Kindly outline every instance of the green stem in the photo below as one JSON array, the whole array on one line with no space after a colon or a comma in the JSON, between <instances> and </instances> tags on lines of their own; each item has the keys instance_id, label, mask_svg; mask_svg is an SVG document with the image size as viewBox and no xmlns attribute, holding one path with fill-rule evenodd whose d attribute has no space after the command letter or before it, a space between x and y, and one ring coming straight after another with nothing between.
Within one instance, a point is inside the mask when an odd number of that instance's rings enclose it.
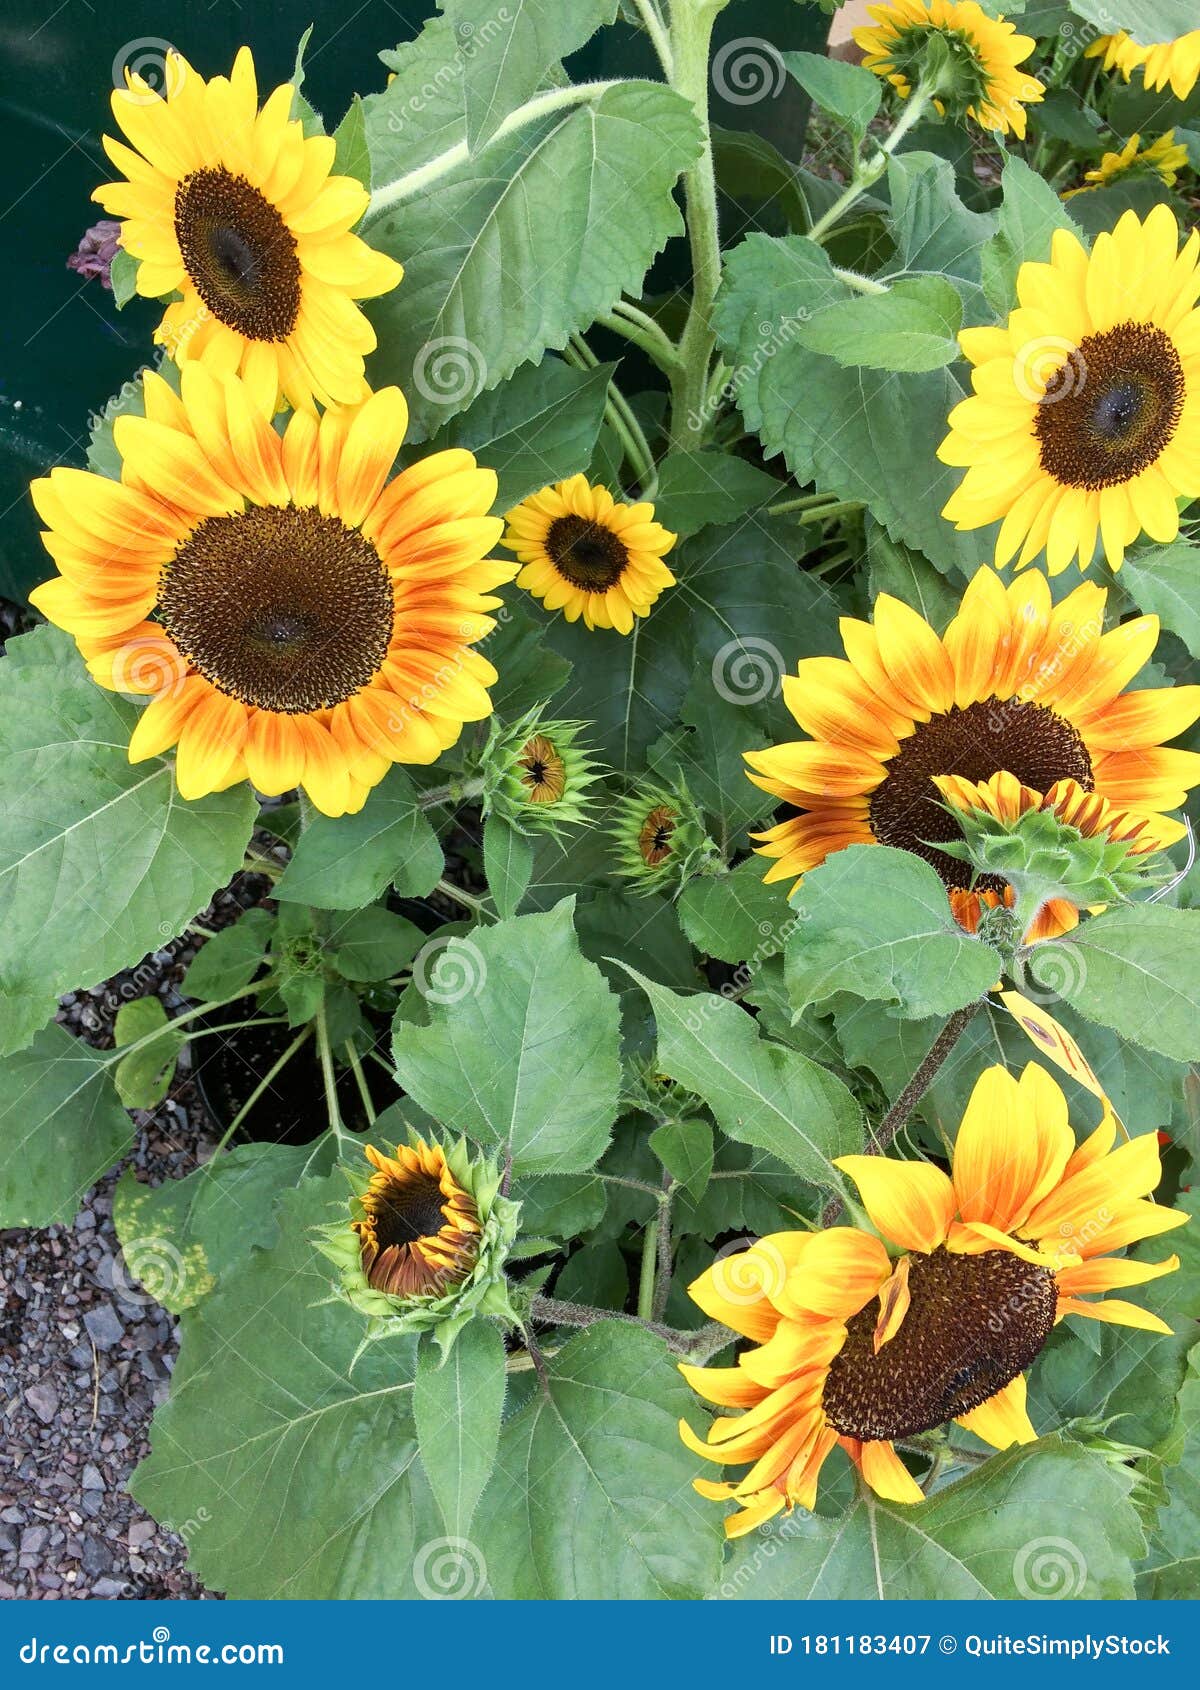
<instances>
[{"instance_id":1,"label":"green stem","mask_svg":"<svg viewBox=\"0 0 1200 1690\"><path fill-rule=\"evenodd\" d=\"M210 1171L214 1169L218 1158L254 1106L272 1084L277 1076L310 1036L313 1030L311 1023L301 1028L296 1037L258 1083L231 1120L206 1166Z\"/></svg>"},{"instance_id":2,"label":"green stem","mask_svg":"<svg viewBox=\"0 0 1200 1690\"><path fill-rule=\"evenodd\" d=\"M856 271L834 266L834 274L844 283L859 292L871 295L886 295L891 291L888 285Z\"/></svg>"},{"instance_id":3,"label":"green stem","mask_svg":"<svg viewBox=\"0 0 1200 1690\"><path fill-rule=\"evenodd\" d=\"M673 57L670 37L655 0L633 0L644 27L653 44L666 78L670 81L673 73Z\"/></svg>"},{"instance_id":4,"label":"green stem","mask_svg":"<svg viewBox=\"0 0 1200 1690\"><path fill-rule=\"evenodd\" d=\"M647 1224L644 1234L638 1293L637 1312L639 1319L648 1321L652 1318L655 1295L655 1285L659 1222L658 1215Z\"/></svg>"},{"instance_id":5,"label":"green stem","mask_svg":"<svg viewBox=\"0 0 1200 1690\"><path fill-rule=\"evenodd\" d=\"M376 1119L376 1112L366 1079L365 1073L353 1040L349 1040L344 1047L345 1053L359 1092L369 1124L373 1125Z\"/></svg>"},{"instance_id":6,"label":"green stem","mask_svg":"<svg viewBox=\"0 0 1200 1690\"><path fill-rule=\"evenodd\" d=\"M675 1183L671 1175L664 1171L663 1187L659 1195L656 1277L650 1314L652 1318L659 1321L663 1318L670 1293L673 1274L673 1248L671 1226L671 1211L675 1188Z\"/></svg>"},{"instance_id":7,"label":"green stem","mask_svg":"<svg viewBox=\"0 0 1200 1690\"><path fill-rule=\"evenodd\" d=\"M691 103L701 129L701 151L698 160L684 175L686 218L692 261L692 298L679 346L682 368L672 380L671 427L672 443L683 448L699 446L708 430L709 412L707 401L711 362L716 344L711 314L722 275L714 162L709 116L709 57L712 32L718 8L697 4L695 0L671 0L672 87Z\"/></svg>"},{"instance_id":8,"label":"green stem","mask_svg":"<svg viewBox=\"0 0 1200 1690\"><path fill-rule=\"evenodd\" d=\"M471 911L479 921L491 918L483 900L455 885L443 877L437 883L434 890L455 901Z\"/></svg>"},{"instance_id":9,"label":"green stem","mask_svg":"<svg viewBox=\"0 0 1200 1690\"><path fill-rule=\"evenodd\" d=\"M323 1002L318 1010L315 1023L319 1057L322 1073L326 1106L330 1129L334 1132L339 1147L348 1135L342 1121L336 1091L336 1081L325 1007Z\"/></svg>"},{"instance_id":10,"label":"green stem","mask_svg":"<svg viewBox=\"0 0 1200 1690\"><path fill-rule=\"evenodd\" d=\"M868 160L857 160L851 181L835 201L807 232L808 238L819 243L846 210L874 185L884 173L890 158L903 138L923 116L930 103L930 95L919 85L909 99L899 120L877 153Z\"/></svg>"},{"instance_id":11,"label":"green stem","mask_svg":"<svg viewBox=\"0 0 1200 1690\"><path fill-rule=\"evenodd\" d=\"M635 318L622 308L622 301L612 311L600 314L596 319L597 324L622 336L638 347L668 376L678 373L683 368L677 346L653 319L639 312Z\"/></svg>"},{"instance_id":12,"label":"green stem","mask_svg":"<svg viewBox=\"0 0 1200 1690\"><path fill-rule=\"evenodd\" d=\"M232 1003L263 990L274 983L272 977L268 976L255 982L224 998L200 1004L167 1022L130 1044L118 1047L110 1052L102 1053L100 1060L105 1066L117 1063L129 1055L151 1044L157 1039L175 1031L202 1015L209 1014Z\"/></svg>"},{"instance_id":13,"label":"green stem","mask_svg":"<svg viewBox=\"0 0 1200 1690\"><path fill-rule=\"evenodd\" d=\"M484 784L481 777L467 780L456 780L426 791L418 798L418 807L424 811L444 804L460 805L482 795Z\"/></svg>"},{"instance_id":14,"label":"green stem","mask_svg":"<svg viewBox=\"0 0 1200 1690\"><path fill-rule=\"evenodd\" d=\"M622 445L625 457L632 467L644 496L652 497L657 488L658 479L653 454L637 419L615 381L610 381L605 404L605 420L617 435ZM599 361L581 334L573 334L563 355L581 369L597 368Z\"/></svg>"},{"instance_id":15,"label":"green stem","mask_svg":"<svg viewBox=\"0 0 1200 1690\"><path fill-rule=\"evenodd\" d=\"M365 226L385 211L419 194L425 193L442 178L469 161L470 154L467 142L463 141L439 154L424 165L375 190L363 219ZM560 88L536 95L508 116L495 131L492 140L498 141L526 126L559 111L598 100L618 82L606 81Z\"/></svg>"},{"instance_id":16,"label":"green stem","mask_svg":"<svg viewBox=\"0 0 1200 1690\"><path fill-rule=\"evenodd\" d=\"M797 512L817 512L818 507L837 502L836 496L828 493L814 493L782 501L767 507L766 515L776 516L790 514Z\"/></svg>"}]
</instances>

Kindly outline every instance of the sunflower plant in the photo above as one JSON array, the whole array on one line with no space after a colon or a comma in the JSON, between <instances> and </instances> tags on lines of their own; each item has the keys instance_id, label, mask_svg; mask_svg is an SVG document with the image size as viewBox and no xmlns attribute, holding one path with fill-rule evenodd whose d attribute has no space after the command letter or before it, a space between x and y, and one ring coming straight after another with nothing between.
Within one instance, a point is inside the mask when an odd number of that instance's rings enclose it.
<instances>
[{"instance_id":1,"label":"sunflower plant","mask_svg":"<svg viewBox=\"0 0 1200 1690\"><path fill-rule=\"evenodd\" d=\"M214 1591L273 1598L1172 1597L1187 1593L1196 1455L1195 1061L1200 1060L1200 919L1189 806L1200 772L1200 268L1200 39L1177 0L1003 8L970 0L886 0L840 26L824 52L820 9L781 2L776 40L749 34L740 0L441 0L413 39L363 59L361 92L337 124L315 109L302 46L290 81L263 87L249 46L225 66L171 49L155 87L131 72L113 89L99 204L117 232L104 310L153 301L151 355L91 424L87 461L46 465L30 487L47 557L31 627L0 663L0 984L4 998L0 1226L66 1222L173 1087L203 1089L215 1147L187 1177L152 1187L123 1172L113 1202L128 1274L181 1319L181 1356L131 1489L159 1521L188 1521L192 1569ZM61 995L187 949L178 1001L135 990L107 1037L78 1041L54 1018Z\"/></svg>"}]
</instances>

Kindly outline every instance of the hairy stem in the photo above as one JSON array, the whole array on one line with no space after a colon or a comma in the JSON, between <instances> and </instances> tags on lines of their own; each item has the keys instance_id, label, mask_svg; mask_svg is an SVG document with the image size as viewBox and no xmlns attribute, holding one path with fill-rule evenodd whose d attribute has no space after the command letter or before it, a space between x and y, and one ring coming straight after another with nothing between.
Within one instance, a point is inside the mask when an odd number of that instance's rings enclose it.
<instances>
[{"instance_id":1,"label":"hairy stem","mask_svg":"<svg viewBox=\"0 0 1200 1690\"><path fill-rule=\"evenodd\" d=\"M313 1033L312 1023L305 1025L258 1083L231 1120L205 1166L211 1172L215 1167L222 1152L255 1105L272 1084L277 1076Z\"/></svg>"},{"instance_id":2,"label":"hairy stem","mask_svg":"<svg viewBox=\"0 0 1200 1690\"><path fill-rule=\"evenodd\" d=\"M685 1331L620 1311L603 1309L536 1294L530 1306L531 1320L544 1324L585 1328L598 1322L615 1321L637 1325L663 1340L672 1352L703 1361L735 1339L736 1335L718 1323L710 1322L697 1331Z\"/></svg>"},{"instance_id":3,"label":"hairy stem","mask_svg":"<svg viewBox=\"0 0 1200 1690\"><path fill-rule=\"evenodd\" d=\"M711 363L716 343L711 313L722 276L714 162L709 117L709 54L716 9L696 5L694 0L671 0L672 87L690 102L701 127L702 144L699 159L684 175L686 218L692 261L692 298L679 346L682 368L672 380L671 429L673 443L681 447L698 446L706 434L709 412L707 397Z\"/></svg>"},{"instance_id":4,"label":"hairy stem","mask_svg":"<svg viewBox=\"0 0 1200 1690\"><path fill-rule=\"evenodd\" d=\"M843 192L827 210L807 231L808 238L820 243L841 217L884 174L889 160L901 141L925 113L930 103L930 95L919 85L911 95L899 120L878 151L870 159L857 161L851 180Z\"/></svg>"}]
</instances>

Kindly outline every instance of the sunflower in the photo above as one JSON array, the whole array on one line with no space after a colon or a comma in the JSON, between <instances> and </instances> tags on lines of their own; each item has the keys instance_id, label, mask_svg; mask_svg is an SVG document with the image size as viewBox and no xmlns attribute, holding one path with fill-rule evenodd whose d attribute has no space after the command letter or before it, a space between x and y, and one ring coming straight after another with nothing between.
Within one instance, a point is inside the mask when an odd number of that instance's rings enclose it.
<instances>
[{"instance_id":1,"label":"sunflower","mask_svg":"<svg viewBox=\"0 0 1200 1690\"><path fill-rule=\"evenodd\" d=\"M1200 494L1200 273L1200 233L1193 230L1181 252L1175 216L1160 204L1143 221L1126 211L1112 232L1100 233L1089 256L1074 235L1061 229L1053 234L1050 263L1022 263L1016 280L1020 305L1001 326L962 330L958 339L973 368L973 395L954 407L938 457L968 472L941 513L962 531L1003 519L994 554L999 567L1020 551L1019 568L1045 548L1048 569L1055 575L1077 555L1081 570L1090 565L1099 536L1109 564L1119 569L1126 549L1143 530L1155 541L1172 542L1179 532L1178 500Z\"/></svg>"},{"instance_id":2,"label":"sunflower","mask_svg":"<svg viewBox=\"0 0 1200 1690\"><path fill-rule=\"evenodd\" d=\"M132 734L129 755L134 763L177 746L176 779L182 797L195 798L246 778L271 795L302 785L318 808L331 816L358 809L392 762L429 764L458 739L464 723L488 717L495 669L469 646L493 629L491 588L512 578L513 566L486 558L503 525L489 515L497 480L462 449L432 454L385 483L405 431L408 410L398 388L384 388L355 407L294 413L281 436L244 380L194 361L183 370L181 397L152 372L144 380L145 417L121 416L114 431L123 480L60 467L31 488L59 574L31 596L48 619L74 635L95 679L114 690L154 695Z\"/></svg>"},{"instance_id":3,"label":"sunflower","mask_svg":"<svg viewBox=\"0 0 1200 1690\"><path fill-rule=\"evenodd\" d=\"M1138 44L1124 31L1098 38L1087 47L1085 58L1102 58L1104 71L1119 70L1126 82L1130 81L1134 71L1143 68L1145 88L1156 91L1169 85L1177 99L1184 100L1190 95L1200 77L1200 30L1190 32L1171 41L1145 45Z\"/></svg>"},{"instance_id":4,"label":"sunflower","mask_svg":"<svg viewBox=\"0 0 1200 1690\"><path fill-rule=\"evenodd\" d=\"M398 1146L392 1158L367 1145L364 1153L375 1170L361 1199L362 1218L351 1223L360 1241L362 1267L371 1288L400 1298L442 1294L449 1286L464 1279L473 1267L479 1243L479 1216L474 1200L457 1182L440 1147L418 1139L413 1147Z\"/></svg>"},{"instance_id":5,"label":"sunflower","mask_svg":"<svg viewBox=\"0 0 1200 1690\"><path fill-rule=\"evenodd\" d=\"M1086 172L1083 185L1067 191L1063 196L1066 200L1122 178L1149 175L1157 176L1166 186L1174 186L1180 171L1187 167L1189 154L1186 145L1175 142L1175 130L1171 129L1139 152L1142 137L1137 133L1131 136L1120 151L1104 153L1099 166Z\"/></svg>"},{"instance_id":6,"label":"sunflower","mask_svg":"<svg viewBox=\"0 0 1200 1690\"><path fill-rule=\"evenodd\" d=\"M1036 48L1034 39L1017 34L1015 26L1003 18L992 18L973 0L894 0L889 4L866 7L875 27L854 28L853 41L864 51L863 65L891 83L905 99L922 80L931 33L938 33L948 52L949 64L937 86L940 93L946 82L963 98L965 113L985 129L1025 137L1026 117L1023 105L1041 101L1044 89L1038 80L1018 68ZM941 112L946 102L939 98L935 103Z\"/></svg>"},{"instance_id":7,"label":"sunflower","mask_svg":"<svg viewBox=\"0 0 1200 1690\"><path fill-rule=\"evenodd\" d=\"M285 398L293 407L357 403L366 396L363 358L375 345L374 331L353 301L386 293L401 280L401 266L350 232L366 210L369 194L356 179L331 174L336 150L333 137L304 134L302 123L291 116L295 93L291 84L276 88L259 112L255 68L249 48L239 50L230 76L204 80L179 54L168 54L163 99L134 74L112 95L112 113L132 146L104 137L105 150L126 179L98 187L92 197L121 222L121 246L139 261L137 292L153 299L176 293L155 336L177 363L204 356L221 372L241 372L259 402L274 411Z\"/></svg>"},{"instance_id":8,"label":"sunflower","mask_svg":"<svg viewBox=\"0 0 1200 1690\"><path fill-rule=\"evenodd\" d=\"M689 1448L712 1462L752 1466L741 1480L695 1483L701 1495L741 1505L725 1523L729 1536L740 1536L784 1508L813 1508L822 1464L835 1445L843 1447L875 1494L894 1502L917 1503L923 1493L894 1447L952 1420L999 1450L1037 1438L1026 1409L1026 1374L1058 1321L1068 1314L1160 1333L1171 1330L1158 1317L1123 1299L1086 1300L1093 1295L1150 1281L1179 1267L1178 1256L1154 1263L1123 1259L1112 1253L1184 1223L1188 1215L1146 1201L1162 1175L1157 1137L1151 1132L1113 1148L1117 1123L1107 1110L1100 1126L1076 1148L1063 1093L1045 1069L1031 1063L1017 1080L999 1065L981 1074L963 1115L949 1176L934 1164L860 1155L838 1158L837 1165L854 1180L875 1233L851 1227L775 1234L709 1268L689 1289L700 1309L755 1344L730 1369L680 1368L707 1401L746 1412L713 1419L702 1441L684 1421L679 1429Z\"/></svg>"},{"instance_id":9,"label":"sunflower","mask_svg":"<svg viewBox=\"0 0 1200 1690\"><path fill-rule=\"evenodd\" d=\"M548 611L561 609L569 622L582 617L587 627L631 633L636 617L647 615L662 591L676 581L661 559L674 545L677 537L654 520L654 505L644 502L632 505L617 502L606 488L590 483L580 474L533 495L508 513L504 545L518 556L523 566L516 582L542 601Z\"/></svg>"},{"instance_id":10,"label":"sunflower","mask_svg":"<svg viewBox=\"0 0 1200 1690\"><path fill-rule=\"evenodd\" d=\"M784 700L810 739L744 754L756 785L797 811L758 836L760 855L777 859L765 879L795 879L846 845L881 843L915 852L938 869L963 924L977 925L983 905L1005 895L1004 881L972 882L972 868L938 847L962 836L935 780L946 775L985 784L1002 771L1041 796L1068 781L1142 823L1158 847L1182 838L1184 827L1160 813L1183 805L1188 788L1200 782L1200 754L1163 746L1200 716L1200 685L1122 692L1147 661L1158 639L1158 618L1144 615L1103 634L1106 592L1086 582L1053 606L1046 576L1032 570L1006 587L993 570L981 568L974 576L942 638L913 610L888 594L878 595L872 624L847 618L840 624L847 658L806 658L783 682ZM1052 931L1074 923L1074 910L1049 911Z\"/></svg>"},{"instance_id":11,"label":"sunflower","mask_svg":"<svg viewBox=\"0 0 1200 1690\"><path fill-rule=\"evenodd\" d=\"M685 787L681 784L673 786L647 785L620 799L613 808L610 836L616 849L617 870L630 884L630 890L639 896L679 888L710 859L714 848L707 836L704 819Z\"/></svg>"},{"instance_id":12,"label":"sunflower","mask_svg":"<svg viewBox=\"0 0 1200 1690\"><path fill-rule=\"evenodd\" d=\"M545 832L559 838L565 826L585 820L591 790L598 778L598 767L579 737L585 725L578 721L545 719L539 705L507 727L495 719L483 757L483 816L498 815L519 833Z\"/></svg>"}]
</instances>

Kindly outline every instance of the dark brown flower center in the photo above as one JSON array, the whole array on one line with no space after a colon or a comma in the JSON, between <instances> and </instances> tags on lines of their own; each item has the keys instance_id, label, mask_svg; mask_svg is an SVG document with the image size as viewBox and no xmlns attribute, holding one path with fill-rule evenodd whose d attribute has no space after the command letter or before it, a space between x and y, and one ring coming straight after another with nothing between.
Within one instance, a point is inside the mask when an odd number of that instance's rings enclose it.
<instances>
[{"instance_id":1,"label":"dark brown flower center","mask_svg":"<svg viewBox=\"0 0 1200 1690\"><path fill-rule=\"evenodd\" d=\"M1037 411L1035 426L1042 468L1060 485L1096 490L1125 483L1154 463L1176 432L1185 398L1185 377L1179 355L1169 335L1150 324L1126 322L1100 334L1086 336L1051 381Z\"/></svg>"},{"instance_id":2,"label":"dark brown flower center","mask_svg":"<svg viewBox=\"0 0 1200 1690\"><path fill-rule=\"evenodd\" d=\"M301 299L301 272L294 238L276 208L244 178L219 167L202 169L186 176L177 188L174 211L175 229L184 265L204 304L222 323L255 341L284 341L296 325Z\"/></svg>"},{"instance_id":3,"label":"dark brown flower center","mask_svg":"<svg viewBox=\"0 0 1200 1690\"><path fill-rule=\"evenodd\" d=\"M555 749L551 741L542 735L534 735L524 746L516 761L522 772L519 778L527 793L530 801L536 803L552 803L561 798L565 789L566 778L564 761Z\"/></svg>"},{"instance_id":4,"label":"dark brown flower center","mask_svg":"<svg viewBox=\"0 0 1200 1690\"><path fill-rule=\"evenodd\" d=\"M202 520L166 567L160 589L158 610L165 628L190 663L222 692L260 709L295 715L333 706L361 691L381 669L393 630L394 600L390 577L374 548L357 532L311 508L268 507Z\"/></svg>"},{"instance_id":5,"label":"dark brown flower center","mask_svg":"<svg viewBox=\"0 0 1200 1690\"><path fill-rule=\"evenodd\" d=\"M912 1255L909 1276L910 1307L897 1333L875 1354L874 1336L879 1310L875 1298L847 1323L847 1341L830 1366L821 1401L830 1423L840 1434L870 1442L909 1437L971 1412L1018 1376L1039 1354L1053 1328L1058 1292L1053 1273L1003 1250L956 1256L941 1246L930 1255Z\"/></svg>"},{"instance_id":6,"label":"dark brown flower center","mask_svg":"<svg viewBox=\"0 0 1200 1690\"><path fill-rule=\"evenodd\" d=\"M570 584L584 591L604 592L620 580L628 561L628 550L618 536L605 526L572 514L558 518L552 523L547 533L546 548L558 571Z\"/></svg>"},{"instance_id":7,"label":"dark brown flower center","mask_svg":"<svg viewBox=\"0 0 1200 1690\"><path fill-rule=\"evenodd\" d=\"M671 840L678 820L675 814L668 806L657 806L646 816L639 833L639 850L648 867L657 867L670 855L672 848Z\"/></svg>"},{"instance_id":8,"label":"dark brown flower center","mask_svg":"<svg viewBox=\"0 0 1200 1690\"><path fill-rule=\"evenodd\" d=\"M392 1295L404 1296L437 1294L466 1277L475 1260L479 1243L470 1231L459 1231L444 1209L446 1198L437 1179L424 1173L411 1175L403 1181L391 1180L385 1189L373 1188L363 1201L369 1219L358 1224L362 1243L362 1260L369 1286Z\"/></svg>"},{"instance_id":9,"label":"dark brown flower center","mask_svg":"<svg viewBox=\"0 0 1200 1690\"><path fill-rule=\"evenodd\" d=\"M979 783L1006 769L1024 784L1044 793L1056 780L1072 778L1090 792L1094 783L1090 757L1078 730L1048 707L1020 699L980 701L920 723L888 763L886 777L870 798L869 817L873 833L881 843L915 852L933 865L949 889L966 889L972 885L973 868L937 848L939 842L960 839L961 831L932 780L934 775L956 775ZM992 877L981 877L973 883L986 890L1001 891L1003 884Z\"/></svg>"},{"instance_id":10,"label":"dark brown flower center","mask_svg":"<svg viewBox=\"0 0 1200 1690\"><path fill-rule=\"evenodd\" d=\"M402 1185L397 1182L373 1197L373 1204L376 1241L381 1252L394 1246L411 1244L422 1238L436 1236L445 1222L442 1205L444 1200L439 1181L429 1176L414 1176Z\"/></svg>"}]
</instances>

